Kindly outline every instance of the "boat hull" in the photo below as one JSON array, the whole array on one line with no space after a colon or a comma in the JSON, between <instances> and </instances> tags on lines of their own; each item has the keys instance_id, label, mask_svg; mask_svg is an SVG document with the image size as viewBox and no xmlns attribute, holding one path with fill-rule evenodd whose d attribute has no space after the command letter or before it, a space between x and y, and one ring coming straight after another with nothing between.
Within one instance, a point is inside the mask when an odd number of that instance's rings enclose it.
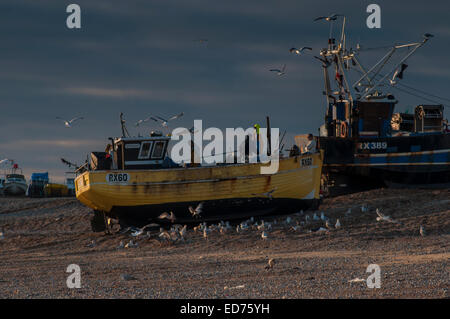
<instances>
[{"instance_id":1,"label":"boat hull","mask_svg":"<svg viewBox=\"0 0 450 319\"><path fill-rule=\"evenodd\" d=\"M21 183L12 182L10 183L5 183L3 190L4 195L19 196L25 195L27 190L27 184Z\"/></svg>"},{"instance_id":2,"label":"boat hull","mask_svg":"<svg viewBox=\"0 0 450 319\"><path fill-rule=\"evenodd\" d=\"M325 151L324 164L324 173L340 174L352 177L365 177L374 181L381 181L386 184L411 185L445 185L450 183L450 134L429 134L425 135L382 138L334 138L320 137L320 147Z\"/></svg>"},{"instance_id":3,"label":"boat hull","mask_svg":"<svg viewBox=\"0 0 450 319\"><path fill-rule=\"evenodd\" d=\"M150 170L106 171L94 171L86 172L76 178L76 195L81 202L95 210L105 212L107 216L124 220L144 222L155 221L161 213L173 211L178 221L199 221L241 218L258 215L273 214L280 212L289 213L310 207L319 201L322 154L316 154L280 159L278 172L271 175L262 175L260 171L262 163L202 167ZM204 203L200 219L192 218L188 206L196 207L200 202ZM122 181L110 181L111 176L122 176ZM271 195L263 194L272 191Z\"/></svg>"}]
</instances>

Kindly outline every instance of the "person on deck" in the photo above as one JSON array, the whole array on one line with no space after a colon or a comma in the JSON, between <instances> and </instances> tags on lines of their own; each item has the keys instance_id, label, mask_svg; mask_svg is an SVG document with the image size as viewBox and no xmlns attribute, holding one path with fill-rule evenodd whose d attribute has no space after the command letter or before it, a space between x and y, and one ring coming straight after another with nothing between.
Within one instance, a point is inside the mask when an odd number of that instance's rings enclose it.
<instances>
[{"instance_id":1,"label":"person on deck","mask_svg":"<svg viewBox=\"0 0 450 319\"><path fill-rule=\"evenodd\" d=\"M316 152L316 142L313 135L312 134L308 134L308 141L304 149L303 150L303 154L311 154Z\"/></svg>"}]
</instances>

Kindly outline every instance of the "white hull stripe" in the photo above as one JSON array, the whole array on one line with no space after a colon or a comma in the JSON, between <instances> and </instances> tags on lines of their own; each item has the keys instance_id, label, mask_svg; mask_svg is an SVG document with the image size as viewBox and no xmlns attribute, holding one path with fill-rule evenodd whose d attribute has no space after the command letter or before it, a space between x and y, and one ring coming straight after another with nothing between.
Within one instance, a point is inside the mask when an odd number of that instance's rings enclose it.
<instances>
[{"instance_id":1,"label":"white hull stripe","mask_svg":"<svg viewBox=\"0 0 450 319\"><path fill-rule=\"evenodd\" d=\"M425 163L421 162L415 163L408 162L406 163L365 163L355 164L351 163L347 164L324 164L324 166L401 166L430 165L450 165L450 162L439 162L437 163L433 162L429 162Z\"/></svg>"},{"instance_id":2,"label":"white hull stripe","mask_svg":"<svg viewBox=\"0 0 450 319\"><path fill-rule=\"evenodd\" d=\"M384 157L405 156L416 156L432 154L450 153L450 149L444 149L446 150L426 151L414 152L394 153L387 153L371 154L367 154L361 153L355 154L355 157L368 157L366 156L375 157Z\"/></svg>"}]
</instances>

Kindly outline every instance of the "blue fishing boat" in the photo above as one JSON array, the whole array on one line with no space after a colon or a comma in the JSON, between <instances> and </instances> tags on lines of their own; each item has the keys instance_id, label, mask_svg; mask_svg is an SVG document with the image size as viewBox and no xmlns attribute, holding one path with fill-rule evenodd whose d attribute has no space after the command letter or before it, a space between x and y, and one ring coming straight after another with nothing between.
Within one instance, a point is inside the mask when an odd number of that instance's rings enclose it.
<instances>
[{"instance_id":1,"label":"blue fishing boat","mask_svg":"<svg viewBox=\"0 0 450 319\"><path fill-rule=\"evenodd\" d=\"M326 104L325 123L319 128L318 147L324 150L323 180L336 195L341 187L344 192L352 187L382 185L441 186L450 184L450 132L448 128L448 122L444 117L444 101L448 99L405 85L403 80L408 60L417 50L429 42L433 35L426 33L420 42L392 45L384 56L371 67L363 65L363 53L377 48L365 48L358 44L355 49L346 47L348 42L345 33L346 17L342 16L336 21L330 21L330 35L327 48L323 48L315 58L321 61L324 76ZM420 98L412 114L395 112L395 107L399 102L393 91L411 94ZM331 31L333 23L342 23L338 39L334 38Z\"/></svg>"}]
</instances>

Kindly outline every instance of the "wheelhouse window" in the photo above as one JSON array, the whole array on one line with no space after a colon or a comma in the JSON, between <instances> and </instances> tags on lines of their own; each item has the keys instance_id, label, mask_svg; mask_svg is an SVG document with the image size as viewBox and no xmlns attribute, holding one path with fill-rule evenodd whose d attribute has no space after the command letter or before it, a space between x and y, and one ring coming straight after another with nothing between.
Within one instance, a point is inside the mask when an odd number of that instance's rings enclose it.
<instances>
[{"instance_id":1,"label":"wheelhouse window","mask_svg":"<svg viewBox=\"0 0 450 319\"><path fill-rule=\"evenodd\" d=\"M155 141L155 146L153 150L152 157L152 158L156 158L158 159L163 157L163 154L165 146L166 143L163 141L157 141L156 143Z\"/></svg>"},{"instance_id":2,"label":"wheelhouse window","mask_svg":"<svg viewBox=\"0 0 450 319\"><path fill-rule=\"evenodd\" d=\"M142 142L141 145L140 150L138 155L138 159L148 159L150 156L151 147L153 142Z\"/></svg>"}]
</instances>

